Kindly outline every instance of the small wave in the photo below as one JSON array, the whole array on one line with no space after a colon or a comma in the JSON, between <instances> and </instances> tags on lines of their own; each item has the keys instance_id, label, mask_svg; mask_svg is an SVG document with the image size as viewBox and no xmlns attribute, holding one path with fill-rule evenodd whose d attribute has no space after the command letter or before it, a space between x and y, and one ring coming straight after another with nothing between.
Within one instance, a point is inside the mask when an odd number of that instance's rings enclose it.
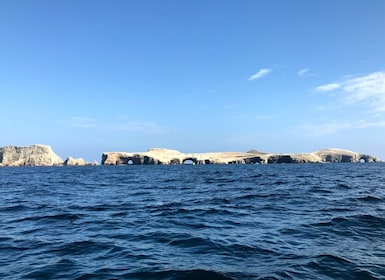
<instances>
[{"instance_id":1,"label":"small wave","mask_svg":"<svg viewBox=\"0 0 385 280\"><path fill-rule=\"evenodd\" d=\"M173 280L195 280L199 279L222 280L230 280L235 279L220 272L209 270L197 269L192 270L169 270L153 272L147 271L126 274L122 276L128 279L147 279L152 280L156 279Z\"/></svg>"},{"instance_id":2,"label":"small wave","mask_svg":"<svg viewBox=\"0 0 385 280\"><path fill-rule=\"evenodd\" d=\"M109 269L103 268L91 273L87 273L80 276L75 279L78 280L115 279L149 280L195 280L199 279L222 280L229 280L236 279L223 273L212 270L199 269L185 270L167 270L149 271L127 272L125 270L117 269Z\"/></svg>"},{"instance_id":3,"label":"small wave","mask_svg":"<svg viewBox=\"0 0 385 280\"><path fill-rule=\"evenodd\" d=\"M207 179L203 182L206 184L218 184L219 187L222 184L223 187L224 185L225 184L237 182L237 180L228 178L218 178L216 179Z\"/></svg>"},{"instance_id":4,"label":"small wave","mask_svg":"<svg viewBox=\"0 0 385 280\"><path fill-rule=\"evenodd\" d=\"M214 242L212 240L199 237L187 236L183 237L180 237L172 240L168 242L168 245L172 246L176 246L181 248L188 249L193 252L196 253L206 253L211 251L214 252L218 251L220 249L218 245Z\"/></svg>"},{"instance_id":5,"label":"small wave","mask_svg":"<svg viewBox=\"0 0 385 280\"><path fill-rule=\"evenodd\" d=\"M53 251L62 256L69 255L73 255L92 254L95 252L103 251L106 250L110 250L111 247L107 244L105 243L88 240L83 240L85 241L77 241L71 242L58 246L57 246L50 251Z\"/></svg>"},{"instance_id":6,"label":"small wave","mask_svg":"<svg viewBox=\"0 0 385 280\"><path fill-rule=\"evenodd\" d=\"M74 279L76 276L76 263L68 258L63 258L56 262L57 263L42 266L31 271L26 273L23 278L32 279Z\"/></svg>"},{"instance_id":7,"label":"small wave","mask_svg":"<svg viewBox=\"0 0 385 280\"><path fill-rule=\"evenodd\" d=\"M222 216L224 217L229 215L229 216L233 215L234 213L233 211L227 209L213 208L215 207L205 208L198 207L190 208L183 208L173 207L169 205L161 205L163 206L158 206L151 209L149 212L158 217L167 217L171 215L173 216L177 216L182 214L184 215L189 214L199 216ZM234 214L238 215L243 215L240 213L236 213Z\"/></svg>"},{"instance_id":8,"label":"small wave","mask_svg":"<svg viewBox=\"0 0 385 280\"><path fill-rule=\"evenodd\" d=\"M121 210L124 209L132 209L133 207L134 206L130 203L121 203L119 204L100 204L91 206L83 207L84 208L87 210L91 211L100 212L119 209Z\"/></svg>"},{"instance_id":9,"label":"small wave","mask_svg":"<svg viewBox=\"0 0 385 280\"><path fill-rule=\"evenodd\" d=\"M339 183L335 186L340 189L349 189L352 187L350 186L345 183L339 182L341 183Z\"/></svg>"},{"instance_id":10,"label":"small wave","mask_svg":"<svg viewBox=\"0 0 385 280\"><path fill-rule=\"evenodd\" d=\"M2 236L0 236L0 243L1 241L0 246L2 242L6 242L14 240L10 237Z\"/></svg>"},{"instance_id":11,"label":"small wave","mask_svg":"<svg viewBox=\"0 0 385 280\"><path fill-rule=\"evenodd\" d=\"M270 197L271 195L272 194L264 193L260 193L256 194L246 194L236 197L236 199L243 200L252 200L262 198L264 199Z\"/></svg>"},{"instance_id":12,"label":"small wave","mask_svg":"<svg viewBox=\"0 0 385 280\"><path fill-rule=\"evenodd\" d=\"M192 229L208 229L214 227L202 222L191 221L188 219L184 220L182 220L174 221L173 224L178 226L187 228ZM216 224L215 226L217 226Z\"/></svg>"},{"instance_id":13,"label":"small wave","mask_svg":"<svg viewBox=\"0 0 385 280\"><path fill-rule=\"evenodd\" d=\"M177 247L194 254L205 254L209 253L218 254L222 254L228 256L242 259L251 256L259 255L264 257L269 256L278 256L278 253L269 249L253 245L248 244L236 243L225 240L214 240L210 238L206 238L185 233L175 233L153 232L137 237L143 240L145 239L151 242L158 242L173 247Z\"/></svg>"},{"instance_id":14,"label":"small wave","mask_svg":"<svg viewBox=\"0 0 385 280\"><path fill-rule=\"evenodd\" d=\"M165 178L167 179L163 179L162 182L165 183L179 182L180 181L176 178Z\"/></svg>"},{"instance_id":15,"label":"small wave","mask_svg":"<svg viewBox=\"0 0 385 280\"><path fill-rule=\"evenodd\" d=\"M127 212L116 212L109 215L113 218L125 217L127 216Z\"/></svg>"},{"instance_id":16,"label":"small wave","mask_svg":"<svg viewBox=\"0 0 385 280\"><path fill-rule=\"evenodd\" d=\"M279 180L273 182L272 181L271 186L275 186L286 185L289 183L287 181Z\"/></svg>"},{"instance_id":17,"label":"small wave","mask_svg":"<svg viewBox=\"0 0 385 280\"><path fill-rule=\"evenodd\" d=\"M321 254L317 256L316 256L314 262L324 264L331 264L346 265L350 265L354 263L349 260L340 256L333 255L329 254Z\"/></svg>"},{"instance_id":18,"label":"small wave","mask_svg":"<svg viewBox=\"0 0 385 280\"><path fill-rule=\"evenodd\" d=\"M332 193L332 190L326 188L322 186L313 186L312 188L311 186L311 191L310 193L324 194L328 194Z\"/></svg>"},{"instance_id":19,"label":"small wave","mask_svg":"<svg viewBox=\"0 0 385 280\"><path fill-rule=\"evenodd\" d=\"M63 213L64 214L48 215L43 217L44 219L61 220L72 221L76 220L81 219L83 215L81 214Z\"/></svg>"},{"instance_id":20,"label":"small wave","mask_svg":"<svg viewBox=\"0 0 385 280\"><path fill-rule=\"evenodd\" d=\"M371 228L381 228L385 226L385 218L375 216L366 214L367 215L357 215L342 217L336 217L327 222L322 222L314 224L311 225L315 226L345 226L343 227L350 226L366 227Z\"/></svg>"},{"instance_id":21,"label":"small wave","mask_svg":"<svg viewBox=\"0 0 385 280\"><path fill-rule=\"evenodd\" d=\"M379 202L383 202L383 198L382 200L381 198L374 196L369 195L367 196L357 198L358 201L370 202L374 203Z\"/></svg>"},{"instance_id":22,"label":"small wave","mask_svg":"<svg viewBox=\"0 0 385 280\"><path fill-rule=\"evenodd\" d=\"M216 197L209 199L207 202L214 205L218 205L229 204L231 201L231 199L224 197Z\"/></svg>"},{"instance_id":23,"label":"small wave","mask_svg":"<svg viewBox=\"0 0 385 280\"><path fill-rule=\"evenodd\" d=\"M48 215L36 215L24 217L19 218L8 221L14 223L29 221L45 221L45 222L61 220L62 221L72 221L76 220L81 219L83 215L81 214L61 213L60 214Z\"/></svg>"},{"instance_id":24,"label":"small wave","mask_svg":"<svg viewBox=\"0 0 385 280\"><path fill-rule=\"evenodd\" d=\"M381 238L384 234L385 222L384 218L371 215L353 215L355 216L340 217L336 217L326 222L322 222L309 225L311 227L326 227L328 228L327 232L335 234L344 237L344 238L354 236L358 238L366 238L364 239L373 238Z\"/></svg>"},{"instance_id":25,"label":"small wave","mask_svg":"<svg viewBox=\"0 0 385 280\"><path fill-rule=\"evenodd\" d=\"M200 238L202 237L196 237L186 233L182 234L169 232L165 232L155 231L157 232L152 232L144 235L140 238L142 239L144 238L158 242L167 244L171 246L175 246L185 248L203 248L201 247L207 248L216 249L217 247L215 243L208 239Z\"/></svg>"},{"instance_id":26,"label":"small wave","mask_svg":"<svg viewBox=\"0 0 385 280\"><path fill-rule=\"evenodd\" d=\"M274 251L269 249L256 246L242 244L234 243L235 244L226 245L222 245L222 249L229 255L232 256L236 256L242 258L246 257L260 255L258 256L263 256L264 258L269 257L279 256L280 254Z\"/></svg>"},{"instance_id":27,"label":"small wave","mask_svg":"<svg viewBox=\"0 0 385 280\"><path fill-rule=\"evenodd\" d=\"M9 212L25 211L29 209L30 209L30 208L24 205L20 204L15 204L17 205L9 205L1 207L0 208L0 212L4 212L11 211Z\"/></svg>"},{"instance_id":28,"label":"small wave","mask_svg":"<svg viewBox=\"0 0 385 280\"><path fill-rule=\"evenodd\" d=\"M309 263L308 267L312 269L317 271L320 275L329 277L333 279L378 279L375 274L367 270L359 268L357 264L350 260L344 257L330 254L322 254L317 256Z\"/></svg>"},{"instance_id":29,"label":"small wave","mask_svg":"<svg viewBox=\"0 0 385 280\"><path fill-rule=\"evenodd\" d=\"M332 218L332 219L326 222L321 222L310 224L310 226L321 227L328 227L333 226L337 224L341 224L346 222L348 220L344 217L335 217L337 218Z\"/></svg>"}]
</instances>

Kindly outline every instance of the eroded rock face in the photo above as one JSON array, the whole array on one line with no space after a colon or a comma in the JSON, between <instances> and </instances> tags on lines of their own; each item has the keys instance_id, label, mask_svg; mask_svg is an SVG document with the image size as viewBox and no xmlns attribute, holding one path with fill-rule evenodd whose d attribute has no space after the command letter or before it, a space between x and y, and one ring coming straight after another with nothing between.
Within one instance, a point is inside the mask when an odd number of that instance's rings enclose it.
<instances>
[{"instance_id":1,"label":"eroded rock face","mask_svg":"<svg viewBox=\"0 0 385 280\"><path fill-rule=\"evenodd\" d=\"M7 146L0 148L0 165L3 166L54 166L63 164L63 160L57 155L53 151L50 146L44 145L32 145L28 147Z\"/></svg>"},{"instance_id":2,"label":"eroded rock face","mask_svg":"<svg viewBox=\"0 0 385 280\"><path fill-rule=\"evenodd\" d=\"M182 164L188 161L194 164L222 164L241 163L252 162L251 157L255 162L260 161L253 158L259 158L254 155L246 153L234 152L212 153L184 153L174 150L155 148L149 150L146 152L137 153L115 152L110 152L102 154L102 165L113 165L136 164L164 164L168 165L175 164Z\"/></svg>"},{"instance_id":3,"label":"eroded rock face","mask_svg":"<svg viewBox=\"0 0 385 280\"><path fill-rule=\"evenodd\" d=\"M265 153L253 150L246 153L238 152L202 153L182 153L176 150L156 148L150 149L146 152L133 153L119 152L112 152L104 153L102 157L102 165L122 165L133 164L137 165L182 164L189 162L193 164L247 164L280 163L311 163L334 162L379 162L380 160L373 156L340 149L326 149L311 153L289 154L279 154ZM44 145L32 145L28 147L9 146L0 148L0 166L52 166L61 165L74 166L97 165L97 163L90 163L81 158L76 159L69 157L63 162L61 158L53 152L50 146Z\"/></svg>"},{"instance_id":4,"label":"eroded rock face","mask_svg":"<svg viewBox=\"0 0 385 280\"><path fill-rule=\"evenodd\" d=\"M64 162L64 165L67 166L86 166L97 165L97 162L91 163L86 161L82 158L73 158L69 156Z\"/></svg>"},{"instance_id":5,"label":"eroded rock face","mask_svg":"<svg viewBox=\"0 0 385 280\"><path fill-rule=\"evenodd\" d=\"M367 162L376 162L381 161L376 157L364 154L357 153L352 151L337 149L325 149L314 153L321 158L322 162L346 162L344 163L353 162L358 162L362 161Z\"/></svg>"},{"instance_id":6,"label":"eroded rock face","mask_svg":"<svg viewBox=\"0 0 385 280\"><path fill-rule=\"evenodd\" d=\"M245 164L268 163L311 163L334 162L359 162L362 160L366 162L375 162L380 160L374 157L345 150L333 149L327 149L311 153L289 154L273 154L260 152L253 150L247 153L235 152L209 153L189 153L185 154L175 150L161 149L150 149L146 152L138 153L112 152L104 153L102 157L102 165L114 165L137 164L141 165L150 164L182 164L188 161L194 164Z\"/></svg>"}]
</instances>

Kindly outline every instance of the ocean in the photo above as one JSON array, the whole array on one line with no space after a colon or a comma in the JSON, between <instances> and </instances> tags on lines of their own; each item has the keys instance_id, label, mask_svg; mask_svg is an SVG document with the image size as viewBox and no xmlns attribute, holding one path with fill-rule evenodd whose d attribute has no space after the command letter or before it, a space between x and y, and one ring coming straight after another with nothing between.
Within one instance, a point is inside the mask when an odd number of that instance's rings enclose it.
<instances>
[{"instance_id":1,"label":"ocean","mask_svg":"<svg viewBox=\"0 0 385 280\"><path fill-rule=\"evenodd\" d=\"M0 279L385 279L385 163L341 164L211 165L135 166L57 167L0 167Z\"/></svg>"}]
</instances>

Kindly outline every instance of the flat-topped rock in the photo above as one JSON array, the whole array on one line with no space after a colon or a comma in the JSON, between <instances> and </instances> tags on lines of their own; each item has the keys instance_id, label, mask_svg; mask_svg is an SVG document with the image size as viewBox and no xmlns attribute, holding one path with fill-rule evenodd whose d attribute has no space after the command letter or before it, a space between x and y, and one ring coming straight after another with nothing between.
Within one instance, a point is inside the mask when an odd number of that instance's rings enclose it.
<instances>
[{"instance_id":1,"label":"flat-topped rock","mask_svg":"<svg viewBox=\"0 0 385 280\"><path fill-rule=\"evenodd\" d=\"M161 148L153 148L145 152L137 152L133 153L123 152L107 152L102 155L102 165L114 165L137 164L141 165L154 164L182 164L188 162L195 164L244 164L267 163L312 163L335 162L358 162L362 161L369 162L375 162L380 161L378 158L368 155L358 153L346 150L336 149L326 149L311 153L283 154L279 154L265 153L254 150L246 153L240 152L195 153L182 153L176 150L165 149Z\"/></svg>"},{"instance_id":2,"label":"flat-topped rock","mask_svg":"<svg viewBox=\"0 0 385 280\"><path fill-rule=\"evenodd\" d=\"M28 147L8 146L0 148L0 165L3 166L48 166L63 165L63 160L59 156L55 154L50 146L44 145L32 145Z\"/></svg>"},{"instance_id":3,"label":"flat-topped rock","mask_svg":"<svg viewBox=\"0 0 385 280\"><path fill-rule=\"evenodd\" d=\"M219 164L240 163L244 163L254 157L253 155L247 153L235 152L209 153L182 153L176 150L157 148L153 148L145 152L134 153L120 152L112 152L104 153L102 157L102 164L105 165L139 164L163 164L167 165L172 164L182 164L188 161L194 164Z\"/></svg>"},{"instance_id":4,"label":"flat-topped rock","mask_svg":"<svg viewBox=\"0 0 385 280\"><path fill-rule=\"evenodd\" d=\"M381 161L376 157L347 150L337 149L332 149L328 148L330 149L325 149L318 151L313 154L315 154L321 158L323 162L358 162L362 161L367 162L376 162Z\"/></svg>"}]
</instances>

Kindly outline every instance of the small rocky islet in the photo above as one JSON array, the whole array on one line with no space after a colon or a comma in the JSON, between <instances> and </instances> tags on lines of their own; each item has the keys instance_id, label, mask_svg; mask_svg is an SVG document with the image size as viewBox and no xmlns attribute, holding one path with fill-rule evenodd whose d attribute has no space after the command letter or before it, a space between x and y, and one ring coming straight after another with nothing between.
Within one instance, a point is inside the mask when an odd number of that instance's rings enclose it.
<instances>
[{"instance_id":1,"label":"small rocky islet","mask_svg":"<svg viewBox=\"0 0 385 280\"><path fill-rule=\"evenodd\" d=\"M261 152L254 150L246 152L226 152L204 153L183 153L176 150L159 148L152 148L145 152L137 152L133 153L125 152L106 152L102 154L101 165L171 165L188 163L195 164L263 164L286 163L346 163L369 162L382 162L379 158L369 155L341 149L325 149L311 153L279 154ZM88 162L81 158L73 158L69 156L64 162L48 145L35 145L37 144L26 147L10 146L0 147L0 166L86 166L99 165L96 161L92 163Z\"/></svg>"}]
</instances>

